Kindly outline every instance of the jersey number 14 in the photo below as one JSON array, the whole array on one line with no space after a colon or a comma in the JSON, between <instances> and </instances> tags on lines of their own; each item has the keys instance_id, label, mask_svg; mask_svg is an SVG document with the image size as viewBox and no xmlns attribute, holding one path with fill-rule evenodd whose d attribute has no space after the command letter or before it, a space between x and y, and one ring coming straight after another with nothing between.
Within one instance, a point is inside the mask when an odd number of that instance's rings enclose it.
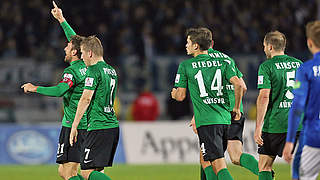
<instances>
[{"instance_id":1,"label":"jersey number 14","mask_svg":"<svg viewBox=\"0 0 320 180\"><path fill-rule=\"evenodd\" d=\"M222 84L221 69L217 69L211 84L211 90L216 90L217 92L216 96L221 96L223 95L222 91L223 87ZM208 92L207 94L203 79L202 72L200 69L195 76L194 76L198 83L199 90L200 92L200 97L204 97L208 96Z\"/></svg>"}]
</instances>

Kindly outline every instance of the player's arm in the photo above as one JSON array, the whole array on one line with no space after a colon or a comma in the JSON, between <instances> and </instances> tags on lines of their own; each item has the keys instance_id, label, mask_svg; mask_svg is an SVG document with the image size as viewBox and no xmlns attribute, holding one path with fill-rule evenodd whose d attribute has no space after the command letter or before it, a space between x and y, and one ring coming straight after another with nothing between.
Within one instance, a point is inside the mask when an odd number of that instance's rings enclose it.
<instances>
[{"instance_id":1,"label":"player's arm","mask_svg":"<svg viewBox=\"0 0 320 180\"><path fill-rule=\"evenodd\" d=\"M23 88L25 93L27 93L32 92L37 93L48 96L56 97L60 97L64 95L69 89L70 88L68 84L66 83L59 83L58 85L49 87L37 86L34 85L30 83L27 83L21 86L21 88Z\"/></svg>"},{"instance_id":2,"label":"player's arm","mask_svg":"<svg viewBox=\"0 0 320 180\"><path fill-rule=\"evenodd\" d=\"M74 121L72 125L73 128L77 128L83 115L86 111L88 107L90 104L92 98L95 91L93 90L84 89L84 90L80 99L78 105Z\"/></svg>"},{"instance_id":3,"label":"player's arm","mask_svg":"<svg viewBox=\"0 0 320 180\"><path fill-rule=\"evenodd\" d=\"M269 103L269 99L271 87L270 75L271 73L269 69L265 64L261 64L259 67L258 74L258 83L259 94L257 98L256 104L257 108L257 115L255 132L254 136L255 142L259 145L263 145L263 141L261 137L263 124L264 123L264 119L267 109Z\"/></svg>"},{"instance_id":4,"label":"player's arm","mask_svg":"<svg viewBox=\"0 0 320 180\"><path fill-rule=\"evenodd\" d=\"M243 82L236 76L234 76L229 79L230 83L234 86L235 104L233 110L233 119L235 120L239 120L241 116L240 108L244 90Z\"/></svg>"},{"instance_id":5,"label":"player's arm","mask_svg":"<svg viewBox=\"0 0 320 180\"><path fill-rule=\"evenodd\" d=\"M72 36L76 35L76 34L69 24L67 22L62 13L62 10L58 7L54 1L53 0L53 4L54 8L51 10L51 14L55 17L53 18L57 19L63 29L68 40L69 41Z\"/></svg>"},{"instance_id":6,"label":"player's arm","mask_svg":"<svg viewBox=\"0 0 320 180\"><path fill-rule=\"evenodd\" d=\"M292 158L292 154L291 154L295 141L296 136L296 132L299 126L303 112L304 112L305 106L307 100L309 88L309 85L306 77L303 73L303 69L302 67L297 70L296 77L296 79L294 87L294 98L289 112L288 119L288 129L287 133L286 142L283 152L283 158L289 163L291 162Z\"/></svg>"},{"instance_id":7,"label":"player's arm","mask_svg":"<svg viewBox=\"0 0 320 180\"><path fill-rule=\"evenodd\" d=\"M73 122L71 130L69 139L71 147L72 145L73 147L73 143L77 141L77 128L79 124L81 119L89 106L92 98L95 91L94 90L84 89L84 90L78 104L76 113L75 118Z\"/></svg>"},{"instance_id":8,"label":"player's arm","mask_svg":"<svg viewBox=\"0 0 320 180\"><path fill-rule=\"evenodd\" d=\"M261 136L262 129L264 121L264 119L267 109L269 102L270 89L260 89L258 97L256 102L257 110L256 128L255 131L255 140L257 144L262 145L263 145L263 142Z\"/></svg>"},{"instance_id":9,"label":"player's arm","mask_svg":"<svg viewBox=\"0 0 320 180\"><path fill-rule=\"evenodd\" d=\"M234 88L235 102L232 113L232 119L237 120L239 120L241 117L241 113L240 108L244 90L243 82L239 79L237 69L234 64L230 63L232 61L225 61L226 64L225 68L226 68L225 72L226 77L233 86ZM241 75L240 77L242 77Z\"/></svg>"},{"instance_id":10,"label":"player's arm","mask_svg":"<svg viewBox=\"0 0 320 180\"><path fill-rule=\"evenodd\" d=\"M171 97L174 99L178 101L183 101L185 99L186 95L186 88L183 88L179 87L177 88L173 88L171 92Z\"/></svg>"},{"instance_id":11,"label":"player's arm","mask_svg":"<svg viewBox=\"0 0 320 180\"><path fill-rule=\"evenodd\" d=\"M183 101L185 99L186 95L187 79L184 66L182 63L179 66L178 71L176 75L175 82L175 86L172 90L171 93L171 97L176 100L179 101Z\"/></svg>"}]
</instances>

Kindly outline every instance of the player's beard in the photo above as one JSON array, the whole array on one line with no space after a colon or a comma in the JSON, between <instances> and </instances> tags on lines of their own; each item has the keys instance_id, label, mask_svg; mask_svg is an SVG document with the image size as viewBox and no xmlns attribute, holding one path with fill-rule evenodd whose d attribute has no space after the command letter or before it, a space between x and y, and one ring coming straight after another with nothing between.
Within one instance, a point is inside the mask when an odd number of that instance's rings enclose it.
<instances>
[{"instance_id":1,"label":"player's beard","mask_svg":"<svg viewBox=\"0 0 320 180\"><path fill-rule=\"evenodd\" d=\"M70 63L72 59L71 55L66 54L65 57L64 61L68 63Z\"/></svg>"}]
</instances>

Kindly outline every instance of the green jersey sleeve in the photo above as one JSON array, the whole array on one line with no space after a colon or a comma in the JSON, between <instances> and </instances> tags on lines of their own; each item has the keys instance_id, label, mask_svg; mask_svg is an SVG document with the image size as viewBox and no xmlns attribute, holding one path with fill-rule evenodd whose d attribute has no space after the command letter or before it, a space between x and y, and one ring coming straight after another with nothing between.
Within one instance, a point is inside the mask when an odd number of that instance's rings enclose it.
<instances>
[{"instance_id":1,"label":"green jersey sleeve","mask_svg":"<svg viewBox=\"0 0 320 180\"><path fill-rule=\"evenodd\" d=\"M99 80L94 70L95 69L93 69L90 67L89 66L86 72L86 76L84 89L93 90L95 90L97 86Z\"/></svg>"},{"instance_id":2,"label":"green jersey sleeve","mask_svg":"<svg viewBox=\"0 0 320 180\"><path fill-rule=\"evenodd\" d=\"M233 77L238 75L237 74L235 68L236 67L230 66L227 64L225 66L225 71L227 79L229 80Z\"/></svg>"},{"instance_id":3,"label":"green jersey sleeve","mask_svg":"<svg viewBox=\"0 0 320 180\"><path fill-rule=\"evenodd\" d=\"M239 70L237 66L235 66L235 70L237 74L238 79L239 78L242 78L243 76L242 72Z\"/></svg>"},{"instance_id":4,"label":"green jersey sleeve","mask_svg":"<svg viewBox=\"0 0 320 180\"><path fill-rule=\"evenodd\" d=\"M59 97L63 96L69 89L69 86L67 84L63 83L59 83L59 84L55 86L47 87L39 86L37 89L37 93L41 94L46 96Z\"/></svg>"},{"instance_id":5,"label":"green jersey sleeve","mask_svg":"<svg viewBox=\"0 0 320 180\"><path fill-rule=\"evenodd\" d=\"M76 34L69 24L68 25L67 21L65 21L61 23L61 27L62 27L66 36L68 40L69 42L71 38L71 37L75 35L76 35Z\"/></svg>"},{"instance_id":6,"label":"green jersey sleeve","mask_svg":"<svg viewBox=\"0 0 320 180\"><path fill-rule=\"evenodd\" d=\"M264 63L260 65L258 72L258 89L271 89L270 72L268 68L267 69Z\"/></svg>"},{"instance_id":7,"label":"green jersey sleeve","mask_svg":"<svg viewBox=\"0 0 320 180\"><path fill-rule=\"evenodd\" d=\"M182 62L179 66L178 71L176 75L175 82L175 87L177 87L186 88L187 86L187 77L185 67L183 63Z\"/></svg>"},{"instance_id":8,"label":"green jersey sleeve","mask_svg":"<svg viewBox=\"0 0 320 180\"><path fill-rule=\"evenodd\" d=\"M48 96L59 97L63 96L70 88L76 84L76 80L74 77L74 73L69 69L65 69L60 81L58 85L49 87L45 87L39 86L37 89L37 93Z\"/></svg>"}]
</instances>

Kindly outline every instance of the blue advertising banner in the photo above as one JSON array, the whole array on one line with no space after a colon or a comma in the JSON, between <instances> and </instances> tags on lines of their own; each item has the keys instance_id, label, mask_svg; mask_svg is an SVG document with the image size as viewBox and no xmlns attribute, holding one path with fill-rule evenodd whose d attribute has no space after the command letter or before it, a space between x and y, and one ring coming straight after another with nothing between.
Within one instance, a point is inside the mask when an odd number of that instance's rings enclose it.
<instances>
[{"instance_id":1,"label":"blue advertising banner","mask_svg":"<svg viewBox=\"0 0 320 180\"><path fill-rule=\"evenodd\" d=\"M57 125L27 125L5 124L6 125L1 124L0 129L0 164L50 164L55 163L58 140L59 135L61 126ZM120 139L115 158L114 163L125 163L126 159L125 159L123 147L122 142L122 137L120 134Z\"/></svg>"}]
</instances>

